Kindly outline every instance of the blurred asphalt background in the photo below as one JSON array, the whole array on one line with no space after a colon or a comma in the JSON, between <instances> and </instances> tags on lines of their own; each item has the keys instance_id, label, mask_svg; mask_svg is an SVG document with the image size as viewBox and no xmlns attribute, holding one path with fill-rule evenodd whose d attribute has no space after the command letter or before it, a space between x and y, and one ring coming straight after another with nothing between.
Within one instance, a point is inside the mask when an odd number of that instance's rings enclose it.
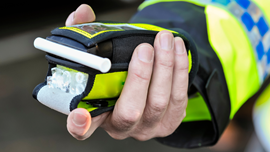
<instances>
[{"instance_id":1,"label":"blurred asphalt background","mask_svg":"<svg viewBox=\"0 0 270 152\"><path fill-rule=\"evenodd\" d=\"M47 63L44 56L46 54L33 48L33 42L36 37L45 37L49 35L51 30L59 26L63 26L68 15L77 8L80 4L85 3L91 5L96 14L98 20L110 20L127 22L132 15L136 12L138 6L142 0L98 0L69 2L61 1L52 1L21 1L14 3L10 1L1 2L0 7L1 18L0 31L0 152L73 152L77 151L82 152L86 151L103 152L126 152L147 152L151 151L160 152L174 152L178 151L189 152L193 152L244 151L249 144L249 140L253 133L251 114L254 99L246 103L240 110L222 137L219 143L213 147L189 150L172 148L160 144L154 140L144 142L140 142L133 139L128 139L121 141L113 140L107 133L100 129L95 132L92 137L84 141L78 141L71 137L66 129L66 116L48 108L42 105L32 98L32 91L35 86L44 80L47 69Z\"/></svg>"}]
</instances>

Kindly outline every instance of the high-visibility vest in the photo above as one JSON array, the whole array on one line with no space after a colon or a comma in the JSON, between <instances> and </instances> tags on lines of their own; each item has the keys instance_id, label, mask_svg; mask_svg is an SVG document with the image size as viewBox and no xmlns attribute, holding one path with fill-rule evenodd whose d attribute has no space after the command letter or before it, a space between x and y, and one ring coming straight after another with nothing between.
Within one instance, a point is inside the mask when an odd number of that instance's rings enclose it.
<instances>
[{"instance_id":1,"label":"high-visibility vest","mask_svg":"<svg viewBox=\"0 0 270 152\"><path fill-rule=\"evenodd\" d=\"M198 73L189 91L189 98L186 117L176 131L168 137L156 139L160 142L174 147L189 148L212 145L216 143L229 122L241 106L260 89L264 83L269 83L268 78L270 71L270 15L270 0L256 0L252 1L244 0L147 0L139 6L139 10L129 22L135 22L148 23L167 28L181 28L191 35L197 46L200 65Z\"/></svg>"}]
</instances>

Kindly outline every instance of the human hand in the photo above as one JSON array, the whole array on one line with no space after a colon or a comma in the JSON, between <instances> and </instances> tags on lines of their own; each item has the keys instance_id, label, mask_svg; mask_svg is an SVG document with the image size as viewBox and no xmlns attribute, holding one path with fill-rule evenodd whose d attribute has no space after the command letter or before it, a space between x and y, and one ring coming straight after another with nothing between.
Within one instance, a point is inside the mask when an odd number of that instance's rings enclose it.
<instances>
[{"instance_id":1,"label":"human hand","mask_svg":"<svg viewBox=\"0 0 270 152\"><path fill-rule=\"evenodd\" d=\"M154 47L146 43L141 44L135 49L129 65L128 74L123 90L112 112L107 112L93 118L92 118L87 110L80 108L73 110L69 115L67 121L67 129L72 136L79 140L84 140L91 136L98 127L102 127L110 136L116 139L124 139L130 137L143 141L158 137L164 137L173 133L180 124L186 114L188 79L188 59L184 43L182 39L178 37L173 37L172 33L166 31L162 31L157 34L154 43ZM91 22L95 20L95 15L92 9L87 5L83 4L74 12L69 16L66 22L66 26L80 23Z\"/></svg>"}]
</instances>

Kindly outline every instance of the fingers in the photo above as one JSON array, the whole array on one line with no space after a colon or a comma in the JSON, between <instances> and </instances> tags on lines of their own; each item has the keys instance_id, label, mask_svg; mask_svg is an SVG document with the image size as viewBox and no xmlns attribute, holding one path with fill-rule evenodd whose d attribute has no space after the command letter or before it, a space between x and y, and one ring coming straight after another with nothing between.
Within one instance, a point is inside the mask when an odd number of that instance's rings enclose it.
<instances>
[{"instance_id":1,"label":"fingers","mask_svg":"<svg viewBox=\"0 0 270 152\"><path fill-rule=\"evenodd\" d=\"M69 132L72 136L78 140L84 140L92 135L95 130L102 124L106 117L107 117L108 113L105 113L96 117L92 118L91 119L90 113L85 109L80 108L73 110L69 115L67 121L67 128Z\"/></svg>"},{"instance_id":2,"label":"fingers","mask_svg":"<svg viewBox=\"0 0 270 152\"><path fill-rule=\"evenodd\" d=\"M140 45L135 49L129 65L128 74L124 87L112 113L106 113L92 119L87 111L83 109L76 109L68 116L68 131L77 139L82 140L87 138L100 126L106 130L110 136L116 139L124 139L128 137L132 137L138 140L144 141L156 137L164 137L169 135L175 131L185 116L185 110L187 105L188 73L188 59L184 43L182 39L178 37L174 38L171 32L166 31L162 31L157 34L154 44L154 48L149 44L145 43Z\"/></svg>"},{"instance_id":3,"label":"fingers","mask_svg":"<svg viewBox=\"0 0 270 152\"><path fill-rule=\"evenodd\" d=\"M128 71L128 75L123 89L120 97L116 103L115 108L111 116L103 127L113 138L119 139L123 139L127 137L129 133L133 128L139 121L143 113L147 97L148 89L151 78L152 71L153 65L154 51L153 47L149 44L140 44L134 51L129 67Z\"/></svg>"},{"instance_id":4,"label":"fingers","mask_svg":"<svg viewBox=\"0 0 270 152\"><path fill-rule=\"evenodd\" d=\"M155 125L159 122L163 115L166 109L170 99L172 80L174 65L174 38L171 32L167 31L162 31L157 34L154 44L155 52L155 60L153 74L149 91L148 99L143 120L143 126L146 126L150 127Z\"/></svg>"},{"instance_id":5,"label":"fingers","mask_svg":"<svg viewBox=\"0 0 270 152\"><path fill-rule=\"evenodd\" d=\"M84 23L89 22L93 22L95 19L96 18L94 12L90 6L85 4L83 4L79 6L76 10L77 11L72 12L68 17L66 21L66 26L68 26L76 24Z\"/></svg>"},{"instance_id":6,"label":"fingers","mask_svg":"<svg viewBox=\"0 0 270 152\"><path fill-rule=\"evenodd\" d=\"M160 123L163 117L167 110L170 100L171 92L173 81L173 76L175 64L175 46L174 37L172 33L168 31L162 31L157 34L154 44L155 54L154 68L153 71L152 78L148 94L147 102L145 108L144 113L140 122L135 131L130 135L139 140L145 141L155 137L160 136L159 132L164 132L167 136L168 130L164 128L159 127L161 123Z\"/></svg>"},{"instance_id":7,"label":"fingers","mask_svg":"<svg viewBox=\"0 0 270 152\"><path fill-rule=\"evenodd\" d=\"M172 86L171 100L170 104L171 104L174 106L176 106L180 104L180 103L178 102L183 100L187 97L188 81L188 76L189 64L188 60L187 53L184 43L182 39L178 37L176 37L175 40L175 56L174 54L175 59L175 63L173 77L173 82L174 82Z\"/></svg>"},{"instance_id":8,"label":"fingers","mask_svg":"<svg viewBox=\"0 0 270 152\"><path fill-rule=\"evenodd\" d=\"M175 129L179 126L186 114L186 110L188 98L187 92L188 90L188 72L189 66L188 59L185 46L183 41L181 38L177 37L175 39L175 50L174 54L175 60L173 76L172 82L172 88L170 96L170 101L164 116L161 123L159 130L163 130L164 131L158 133L156 136L164 137L174 132Z\"/></svg>"}]
</instances>

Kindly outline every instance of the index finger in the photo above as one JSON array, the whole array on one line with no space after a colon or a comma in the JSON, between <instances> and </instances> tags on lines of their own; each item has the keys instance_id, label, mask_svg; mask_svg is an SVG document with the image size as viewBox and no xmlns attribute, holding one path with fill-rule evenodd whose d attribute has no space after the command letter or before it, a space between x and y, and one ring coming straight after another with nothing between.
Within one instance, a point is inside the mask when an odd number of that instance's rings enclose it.
<instances>
[{"instance_id":1,"label":"index finger","mask_svg":"<svg viewBox=\"0 0 270 152\"><path fill-rule=\"evenodd\" d=\"M132 57L130 64L129 63L128 75L123 89L121 95L116 103L114 110L112 114L108 119L109 122L106 124L110 124L109 126L107 125L103 128L114 138L123 139L127 136L128 131L132 129L133 126L137 124L141 117L144 110L147 98L148 91L149 85L151 78L153 65L154 49L150 44L140 44L135 50ZM115 134L118 137L114 137Z\"/></svg>"}]
</instances>

